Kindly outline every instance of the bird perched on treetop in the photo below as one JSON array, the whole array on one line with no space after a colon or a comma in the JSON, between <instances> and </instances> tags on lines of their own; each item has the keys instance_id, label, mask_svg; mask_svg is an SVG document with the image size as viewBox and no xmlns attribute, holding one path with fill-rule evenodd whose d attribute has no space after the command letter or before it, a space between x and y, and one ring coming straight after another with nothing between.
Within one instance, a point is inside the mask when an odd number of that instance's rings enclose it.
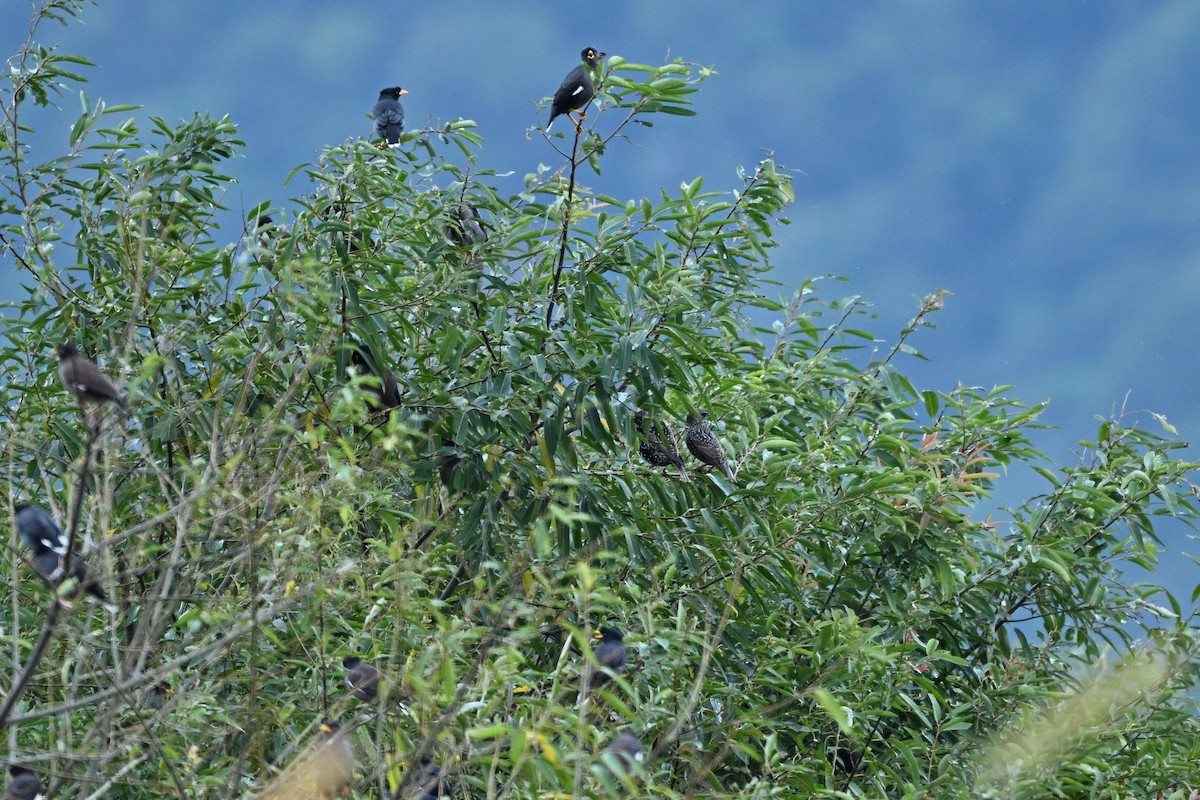
<instances>
[{"instance_id":1,"label":"bird perched on treetop","mask_svg":"<svg viewBox=\"0 0 1200 800\"><path fill-rule=\"evenodd\" d=\"M348 657L343 659L343 666L347 669L346 682L354 696L361 701L370 702L376 699L382 675L380 671L372 665L364 662L358 657Z\"/></svg>"},{"instance_id":2,"label":"bird perched on treetop","mask_svg":"<svg viewBox=\"0 0 1200 800\"><path fill-rule=\"evenodd\" d=\"M62 531L49 513L37 506L21 503L16 506L15 524L19 536L31 550L31 566L49 588L54 589L63 581L62 558L67 554L67 541ZM118 610L109 600L84 561L77 552L73 552L70 567L71 577L75 579L77 585L73 591L72 596L81 588L111 611Z\"/></svg>"},{"instance_id":3,"label":"bird perched on treetop","mask_svg":"<svg viewBox=\"0 0 1200 800\"><path fill-rule=\"evenodd\" d=\"M59 376L65 388L81 402L86 401L101 403L111 401L117 403L123 410L128 408L127 402L111 379L102 372L97 365L81 356L73 345L65 343L56 347L55 351L59 358Z\"/></svg>"},{"instance_id":4,"label":"bird perched on treetop","mask_svg":"<svg viewBox=\"0 0 1200 800\"><path fill-rule=\"evenodd\" d=\"M373 109L374 130L376 137L383 139L386 145L397 144L404 129L404 110L399 100L400 96L409 93L400 86L386 88L380 91L378 100Z\"/></svg>"},{"instance_id":5,"label":"bird perched on treetop","mask_svg":"<svg viewBox=\"0 0 1200 800\"><path fill-rule=\"evenodd\" d=\"M584 669L583 688L585 693L605 685L612 677L606 670L616 673L622 669L626 660L627 650L621 631L615 627L601 627L592 637L599 640L599 645L592 651L598 666L594 667L589 663Z\"/></svg>"},{"instance_id":6,"label":"bird perched on treetop","mask_svg":"<svg viewBox=\"0 0 1200 800\"><path fill-rule=\"evenodd\" d=\"M645 461L655 467L673 466L678 469L682 478L688 482L685 466L679 454L674 438L666 424L656 423L645 411L638 411L634 419L636 428L642 439L639 445L639 452Z\"/></svg>"},{"instance_id":7,"label":"bird perched on treetop","mask_svg":"<svg viewBox=\"0 0 1200 800\"><path fill-rule=\"evenodd\" d=\"M581 63L569 72L553 96L550 118L546 127L547 132L558 115L566 114L574 119L574 111L580 112L576 125L577 134L581 129L582 122L586 117L586 108L596 95L591 72L598 68L600 60L607 54L588 46L581 53Z\"/></svg>"},{"instance_id":8,"label":"bird perched on treetop","mask_svg":"<svg viewBox=\"0 0 1200 800\"><path fill-rule=\"evenodd\" d=\"M613 739L604 752L612 756L625 774L628 774L634 770L634 763L641 764L645 757L645 749L641 741L631 733L622 733Z\"/></svg>"},{"instance_id":9,"label":"bird perched on treetop","mask_svg":"<svg viewBox=\"0 0 1200 800\"><path fill-rule=\"evenodd\" d=\"M419 759L420 766L411 784L413 788L409 796L414 800L439 800L439 798L450 797L453 793L453 788L443 769L430 758L427 754Z\"/></svg>"},{"instance_id":10,"label":"bird perched on treetop","mask_svg":"<svg viewBox=\"0 0 1200 800\"><path fill-rule=\"evenodd\" d=\"M18 764L10 764L8 771L9 777L5 789L6 797L16 800L40 800L43 796L43 786L41 780L33 771L26 767Z\"/></svg>"},{"instance_id":11,"label":"bird perched on treetop","mask_svg":"<svg viewBox=\"0 0 1200 800\"><path fill-rule=\"evenodd\" d=\"M705 464L720 469L731 481L735 481L735 476L720 443L717 439L704 420L708 417L708 412L704 410L699 410L699 416L688 414L685 441L687 447L693 456Z\"/></svg>"}]
</instances>

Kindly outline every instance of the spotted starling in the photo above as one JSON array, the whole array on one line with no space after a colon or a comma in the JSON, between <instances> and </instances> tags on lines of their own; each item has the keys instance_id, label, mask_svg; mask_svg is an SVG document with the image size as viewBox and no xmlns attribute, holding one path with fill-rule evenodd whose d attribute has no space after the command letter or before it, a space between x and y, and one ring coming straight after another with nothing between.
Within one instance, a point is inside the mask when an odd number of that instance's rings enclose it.
<instances>
[{"instance_id":1,"label":"spotted starling","mask_svg":"<svg viewBox=\"0 0 1200 800\"><path fill-rule=\"evenodd\" d=\"M655 467L675 466L685 481L689 480L686 473L685 466L680 456L673 436L665 423L661 424L649 419L649 415L640 410L635 416L635 426L641 437L639 452L645 461Z\"/></svg>"},{"instance_id":2,"label":"spotted starling","mask_svg":"<svg viewBox=\"0 0 1200 800\"><path fill-rule=\"evenodd\" d=\"M371 664L365 663L358 657L346 657L342 662L347 671L346 682L354 696L358 699L365 702L371 702L376 699L381 678L381 672Z\"/></svg>"},{"instance_id":3,"label":"spotted starling","mask_svg":"<svg viewBox=\"0 0 1200 800\"><path fill-rule=\"evenodd\" d=\"M419 761L420 766L416 775L410 785L413 787L410 797L414 800L439 800L439 798L450 797L453 793L453 787L442 768L427 755L421 757Z\"/></svg>"},{"instance_id":4,"label":"spotted starling","mask_svg":"<svg viewBox=\"0 0 1200 800\"><path fill-rule=\"evenodd\" d=\"M351 363L363 374L378 378L381 383L377 386L372 386L370 390L375 396L376 400L371 405L376 409L397 408L401 404L397 381L393 372L375 358L373 353L367 345L361 344L355 346L351 353Z\"/></svg>"},{"instance_id":5,"label":"spotted starling","mask_svg":"<svg viewBox=\"0 0 1200 800\"><path fill-rule=\"evenodd\" d=\"M589 663L585 668L583 686L585 692L602 687L612 678L609 672L619 672L625 664L627 651L621 631L613 627L602 627L592 637L600 641L593 651L598 666L594 667Z\"/></svg>"},{"instance_id":6,"label":"spotted starling","mask_svg":"<svg viewBox=\"0 0 1200 800\"><path fill-rule=\"evenodd\" d=\"M579 118L576 124L577 132L581 129L582 120L586 119L586 107L593 100L595 93L591 72L599 67L599 61L605 57L606 53L599 52L590 46L581 51L581 63L569 72L553 96L550 117L546 127L547 132L558 115L566 114L574 119L574 111L580 111Z\"/></svg>"},{"instance_id":7,"label":"spotted starling","mask_svg":"<svg viewBox=\"0 0 1200 800\"><path fill-rule=\"evenodd\" d=\"M444 227L445 236L457 247L465 247L486 242L489 237L479 221L480 217L478 210L473 206L465 202L457 205L452 211L449 219Z\"/></svg>"},{"instance_id":8,"label":"spotted starling","mask_svg":"<svg viewBox=\"0 0 1200 800\"><path fill-rule=\"evenodd\" d=\"M73 345L65 343L56 347L55 351L60 360L59 369L60 378L65 388L80 401L88 401L98 403L110 401L117 403L123 410L128 408L127 402L111 379L99 370L96 364L82 357Z\"/></svg>"},{"instance_id":9,"label":"spotted starling","mask_svg":"<svg viewBox=\"0 0 1200 800\"><path fill-rule=\"evenodd\" d=\"M379 98L373 109L374 129L376 137L383 139L386 145L393 145L398 143L401 135L404 131L404 110L399 100L400 96L409 93L399 86L386 88L380 91Z\"/></svg>"},{"instance_id":10,"label":"spotted starling","mask_svg":"<svg viewBox=\"0 0 1200 800\"><path fill-rule=\"evenodd\" d=\"M687 415L687 427L685 435L685 443L692 455L705 464L719 469L732 481L736 480L720 442L717 439L704 420L708 417L708 411L699 410L699 417L693 414Z\"/></svg>"},{"instance_id":11,"label":"spotted starling","mask_svg":"<svg viewBox=\"0 0 1200 800\"><path fill-rule=\"evenodd\" d=\"M60 528L48 512L39 507L23 503L17 505L15 523L18 534L31 551L31 566L49 588L54 589L63 581L62 558L67 553L67 540ZM71 559L71 576L77 583L72 596L81 588L111 611L115 611L116 607L109 600L83 559L79 556L76 548Z\"/></svg>"},{"instance_id":12,"label":"spotted starling","mask_svg":"<svg viewBox=\"0 0 1200 800\"><path fill-rule=\"evenodd\" d=\"M635 763L639 764L643 763L645 756L645 749L641 741L631 733L622 733L613 739L606 749L605 753L612 756L625 774L633 772Z\"/></svg>"},{"instance_id":13,"label":"spotted starling","mask_svg":"<svg viewBox=\"0 0 1200 800\"><path fill-rule=\"evenodd\" d=\"M6 797L16 800L40 800L43 796L43 786L41 780L33 771L26 767L18 764L10 764L8 770L8 779L5 789Z\"/></svg>"}]
</instances>

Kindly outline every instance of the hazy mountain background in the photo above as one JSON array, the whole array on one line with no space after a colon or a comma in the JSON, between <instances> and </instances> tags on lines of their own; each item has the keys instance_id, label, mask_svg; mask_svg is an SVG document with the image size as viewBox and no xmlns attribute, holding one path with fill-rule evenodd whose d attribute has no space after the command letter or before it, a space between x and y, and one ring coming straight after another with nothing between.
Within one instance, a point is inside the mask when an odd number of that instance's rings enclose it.
<instances>
[{"instance_id":1,"label":"hazy mountain background","mask_svg":"<svg viewBox=\"0 0 1200 800\"><path fill-rule=\"evenodd\" d=\"M795 206L774 259L782 296L810 275L845 276L820 285L827 299L861 293L879 314L868 329L889 343L916 308L916 298L940 287L953 292L932 330L912 340L931 360L899 363L920 388L1007 384L1025 401L1053 400L1036 443L1058 464L1078 459L1077 440L1095 437L1098 419L1126 406L1141 424L1155 425L1148 412L1164 414L1185 439L1200 436L1194 335L1200 301L1200 4L1192 2L1002 2L842 3L765 0L749 3L672 0L641 3L458 2L416 3L212 0L202 3L126 1L91 7L80 25L44 27L39 39L93 59L88 95L176 122L200 111L232 117L248 148L227 170L238 179L226 224L235 239L243 212L264 198L282 202L307 190L302 177L283 187L288 171L315 158L322 146L370 133L369 110L382 87L402 84L410 129L458 117L476 120L486 141L480 166L514 174L500 184L513 192L538 163L559 164L541 137L527 138L537 101L550 95L587 44L647 64L678 56L718 70L695 100L696 118L664 118L608 151L602 177L584 179L616 197L640 197L704 174L708 189L733 189L738 166L752 168L766 150L797 173ZM61 151L80 106L66 96L62 112L31 115L41 156ZM27 32L28 4L9 0L0 6L0 48L7 57ZM1042 479L1024 471L1002 481L1001 500L1013 503L1044 489ZM1176 557L1163 564L1165 578L1185 595L1197 581L1195 563ZM11 298L14 262L0 254L0 294ZM1173 547L1194 552L1196 543L1177 527L1168 530Z\"/></svg>"}]
</instances>

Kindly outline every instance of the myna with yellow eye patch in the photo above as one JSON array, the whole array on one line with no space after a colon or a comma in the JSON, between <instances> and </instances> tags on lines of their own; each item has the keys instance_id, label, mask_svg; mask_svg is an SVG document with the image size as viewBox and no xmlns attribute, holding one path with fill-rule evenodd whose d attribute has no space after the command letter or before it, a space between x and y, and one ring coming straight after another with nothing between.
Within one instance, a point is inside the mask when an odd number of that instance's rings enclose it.
<instances>
[{"instance_id":1,"label":"myna with yellow eye patch","mask_svg":"<svg viewBox=\"0 0 1200 800\"><path fill-rule=\"evenodd\" d=\"M550 118L546 127L547 132L558 115L566 114L576 121L576 130L577 134L582 130L582 121L586 118L586 108L594 99L595 89L591 72L598 68L600 60L607 55L591 47L585 47L581 53L581 63L569 72L553 96ZM574 114L577 110L579 114L577 121Z\"/></svg>"},{"instance_id":2,"label":"myna with yellow eye patch","mask_svg":"<svg viewBox=\"0 0 1200 800\"><path fill-rule=\"evenodd\" d=\"M600 642L592 651L596 661L595 668L589 662L584 670L583 688L586 693L603 686L611 679L611 673L619 672L625 665L627 650L621 631L614 627L605 626L600 628L592 637Z\"/></svg>"},{"instance_id":3,"label":"myna with yellow eye patch","mask_svg":"<svg viewBox=\"0 0 1200 800\"><path fill-rule=\"evenodd\" d=\"M129 408L126 400L111 379L100 370L96 364L83 357L71 343L65 343L56 347L55 351L59 359L59 374L64 387L81 402L86 401L95 403L114 402L123 409Z\"/></svg>"},{"instance_id":4,"label":"myna with yellow eye patch","mask_svg":"<svg viewBox=\"0 0 1200 800\"><path fill-rule=\"evenodd\" d=\"M386 88L380 91L379 97L373 109L374 130L376 137L382 139L386 145L393 145L398 143L404 130L404 110L399 100L401 96L407 94L407 90L398 86Z\"/></svg>"}]
</instances>

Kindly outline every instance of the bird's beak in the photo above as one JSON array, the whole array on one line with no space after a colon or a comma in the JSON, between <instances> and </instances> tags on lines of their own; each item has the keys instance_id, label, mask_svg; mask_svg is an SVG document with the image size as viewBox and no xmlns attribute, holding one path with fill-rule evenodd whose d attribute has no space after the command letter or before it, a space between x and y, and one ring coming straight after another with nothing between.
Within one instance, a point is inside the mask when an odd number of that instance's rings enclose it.
<instances>
[{"instance_id":1,"label":"bird's beak","mask_svg":"<svg viewBox=\"0 0 1200 800\"><path fill-rule=\"evenodd\" d=\"M603 635L599 630L595 630L593 634L593 639L598 640L602 639Z\"/></svg>"},{"instance_id":2,"label":"bird's beak","mask_svg":"<svg viewBox=\"0 0 1200 800\"><path fill-rule=\"evenodd\" d=\"M405 95L409 93L407 90L401 89L398 94L402 96L403 95Z\"/></svg>"},{"instance_id":3,"label":"bird's beak","mask_svg":"<svg viewBox=\"0 0 1200 800\"><path fill-rule=\"evenodd\" d=\"M333 729L329 725L322 723L320 726L320 731L324 733L332 733Z\"/></svg>"}]
</instances>

